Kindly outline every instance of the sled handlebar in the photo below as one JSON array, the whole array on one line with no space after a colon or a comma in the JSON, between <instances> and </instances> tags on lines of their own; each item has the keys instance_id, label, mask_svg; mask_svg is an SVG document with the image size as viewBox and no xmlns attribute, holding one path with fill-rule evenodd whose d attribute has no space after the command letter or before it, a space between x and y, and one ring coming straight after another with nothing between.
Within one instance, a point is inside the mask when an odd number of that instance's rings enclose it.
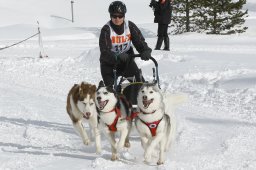
<instances>
[{"instance_id":1,"label":"sled handlebar","mask_svg":"<svg viewBox=\"0 0 256 170\"><path fill-rule=\"evenodd\" d=\"M151 56L150 55L149 59L154 62L155 66L158 67L158 64L156 60ZM137 57L141 57L141 54L135 54L133 55L132 56L132 57L137 58Z\"/></svg>"}]
</instances>

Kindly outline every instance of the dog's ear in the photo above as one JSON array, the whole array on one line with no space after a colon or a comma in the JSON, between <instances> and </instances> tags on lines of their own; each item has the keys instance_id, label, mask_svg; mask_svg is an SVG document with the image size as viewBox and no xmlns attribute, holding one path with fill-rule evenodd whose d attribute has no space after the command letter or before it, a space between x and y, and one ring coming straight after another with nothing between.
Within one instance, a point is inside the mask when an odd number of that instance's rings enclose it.
<instances>
[{"instance_id":1,"label":"dog's ear","mask_svg":"<svg viewBox=\"0 0 256 170\"><path fill-rule=\"evenodd\" d=\"M154 88L157 87L158 89L158 86L156 85L158 85L156 80L155 80L150 83L144 83L148 86L153 86Z\"/></svg>"},{"instance_id":2,"label":"dog's ear","mask_svg":"<svg viewBox=\"0 0 256 170\"><path fill-rule=\"evenodd\" d=\"M157 81L154 81L152 84L155 91L159 91L160 89L158 85Z\"/></svg>"},{"instance_id":3,"label":"dog's ear","mask_svg":"<svg viewBox=\"0 0 256 170\"><path fill-rule=\"evenodd\" d=\"M102 87L105 87L105 85L103 81L104 80L101 80L98 85L98 86L97 90Z\"/></svg>"},{"instance_id":4,"label":"dog's ear","mask_svg":"<svg viewBox=\"0 0 256 170\"><path fill-rule=\"evenodd\" d=\"M86 86L90 85L88 84L87 83L83 81L83 83L82 81L79 87L79 94L82 95L83 95L84 91L83 89L86 89Z\"/></svg>"},{"instance_id":5,"label":"dog's ear","mask_svg":"<svg viewBox=\"0 0 256 170\"><path fill-rule=\"evenodd\" d=\"M92 85L92 91L95 92L96 92L96 85Z\"/></svg>"},{"instance_id":6,"label":"dog's ear","mask_svg":"<svg viewBox=\"0 0 256 170\"><path fill-rule=\"evenodd\" d=\"M82 82L79 87L79 95L82 95L82 88L81 88L83 84L83 82Z\"/></svg>"},{"instance_id":7,"label":"dog's ear","mask_svg":"<svg viewBox=\"0 0 256 170\"><path fill-rule=\"evenodd\" d=\"M99 87L104 87L105 85L102 79L99 83L98 87L101 88Z\"/></svg>"},{"instance_id":8,"label":"dog's ear","mask_svg":"<svg viewBox=\"0 0 256 170\"><path fill-rule=\"evenodd\" d=\"M152 85L158 88L158 85L156 80L154 80L152 84L154 84Z\"/></svg>"}]
</instances>

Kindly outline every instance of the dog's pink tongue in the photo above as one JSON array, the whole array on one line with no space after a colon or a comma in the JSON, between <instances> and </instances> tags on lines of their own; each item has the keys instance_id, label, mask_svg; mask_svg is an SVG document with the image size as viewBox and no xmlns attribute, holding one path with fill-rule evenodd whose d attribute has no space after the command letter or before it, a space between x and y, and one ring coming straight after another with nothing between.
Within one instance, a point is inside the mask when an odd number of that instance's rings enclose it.
<instances>
[{"instance_id":1,"label":"dog's pink tongue","mask_svg":"<svg viewBox=\"0 0 256 170\"><path fill-rule=\"evenodd\" d=\"M144 107L147 107L152 103L153 99L149 100L143 100L143 103Z\"/></svg>"},{"instance_id":2,"label":"dog's pink tongue","mask_svg":"<svg viewBox=\"0 0 256 170\"><path fill-rule=\"evenodd\" d=\"M99 104L100 108L103 108L105 105L106 101L100 101Z\"/></svg>"},{"instance_id":3,"label":"dog's pink tongue","mask_svg":"<svg viewBox=\"0 0 256 170\"><path fill-rule=\"evenodd\" d=\"M143 99L143 103L144 107L147 107L149 105L150 101L144 100Z\"/></svg>"}]
</instances>

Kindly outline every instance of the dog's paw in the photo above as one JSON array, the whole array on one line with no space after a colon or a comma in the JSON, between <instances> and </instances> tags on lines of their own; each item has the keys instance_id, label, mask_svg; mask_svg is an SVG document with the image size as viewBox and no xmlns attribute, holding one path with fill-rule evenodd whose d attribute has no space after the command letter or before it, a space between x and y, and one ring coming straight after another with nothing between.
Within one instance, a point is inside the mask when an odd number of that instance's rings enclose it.
<instances>
[{"instance_id":1,"label":"dog's paw","mask_svg":"<svg viewBox=\"0 0 256 170\"><path fill-rule=\"evenodd\" d=\"M101 149L97 149L96 152L97 155L101 155L102 151Z\"/></svg>"},{"instance_id":2,"label":"dog's paw","mask_svg":"<svg viewBox=\"0 0 256 170\"><path fill-rule=\"evenodd\" d=\"M82 142L86 145L89 145L90 144L90 140L88 139L87 139Z\"/></svg>"},{"instance_id":3,"label":"dog's paw","mask_svg":"<svg viewBox=\"0 0 256 170\"><path fill-rule=\"evenodd\" d=\"M131 144L130 146L130 142L125 142L124 147L129 148L130 148Z\"/></svg>"},{"instance_id":4,"label":"dog's paw","mask_svg":"<svg viewBox=\"0 0 256 170\"><path fill-rule=\"evenodd\" d=\"M116 161L118 158L117 154L112 154L111 159L111 161Z\"/></svg>"},{"instance_id":5,"label":"dog's paw","mask_svg":"<svg viewBox=\"0 0 256 170\"><path fill-rule=\"evenodd\" d=\"M157 165L161 165L165 163L164 162L159 160L157 163Z\"/></svg>"}]
</instances>

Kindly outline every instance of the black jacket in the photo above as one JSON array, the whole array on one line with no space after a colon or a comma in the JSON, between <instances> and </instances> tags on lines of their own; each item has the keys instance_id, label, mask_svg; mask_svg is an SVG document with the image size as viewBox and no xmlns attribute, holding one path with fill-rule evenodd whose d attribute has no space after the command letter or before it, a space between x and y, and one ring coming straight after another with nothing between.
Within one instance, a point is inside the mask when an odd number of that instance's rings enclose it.
<instances>
[{"instance_id":1,"label":"black jacket","mask_svg":"<svg viewBox=\"0 0 256 170\"><path fill-rule=\"evenodd\" d=\"M100 55L100 63L111 65L115 65L117 61L115 60L115 56L114 52L111 51L112 45L112 43L110 37L110 29L108 25L104 25L102 29L101 28L101 32L99 40L99 45L101 54ZM131 40L133 45L139 53L142 53L144 51L151 50L151 48L149 48L141 32L138 28L133 22L129 21L129 27L131 35ZM124 32L123 25L119 26L114 25L111 21L110 23L115 32L120 35L121 34ZM126 53L130 54L134 54L132 46L129 51Z\"/></svg>"},{"instance_id":2,"label":"black jacket","mask_svg":"<svg viewBox=\"0 0 256 170\"><path fill-rule=\"evenodd\" d=\"M155 23L164 24L170 24L171 22L171 16L172 10L170 0L166 0L163 4L159 3L162 1L160 0L156 3L155 2L153 6L155 10L154 13L155 16L154 21Z\"/></svg>"}]
</instances>

